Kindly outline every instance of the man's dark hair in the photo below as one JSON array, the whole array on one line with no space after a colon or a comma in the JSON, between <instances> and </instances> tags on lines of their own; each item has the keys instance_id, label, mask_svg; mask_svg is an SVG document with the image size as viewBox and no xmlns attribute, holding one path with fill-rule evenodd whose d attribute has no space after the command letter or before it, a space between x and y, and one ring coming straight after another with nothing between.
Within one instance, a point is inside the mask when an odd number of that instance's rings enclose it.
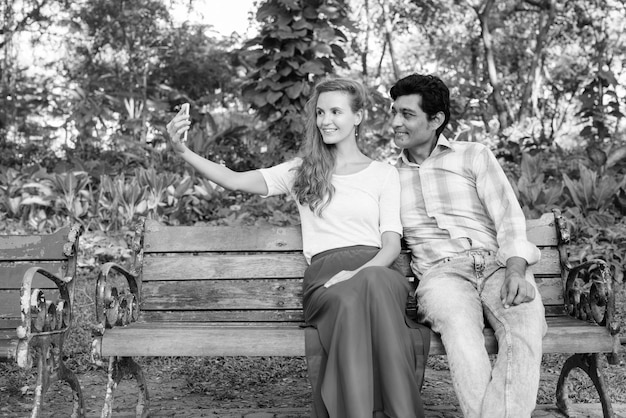
<instances>
[{"instance_id":1,"label":"man's dark hair","mask_svg":"<svg viewBox=\"0 0 626 418\"><path fill-rule=\"evenodd\" d=\"M394 101L401 96L416 94L421 96L421 109L431 120L439 112L443 112L445 118L443 124L437 129L436 134L438 136L443 132L450 119L450 96L449 89L441 79L432 75L423 75L415 73L401 79L391 88L390 93L391 97Z\"/></svg>"}]
</instances>

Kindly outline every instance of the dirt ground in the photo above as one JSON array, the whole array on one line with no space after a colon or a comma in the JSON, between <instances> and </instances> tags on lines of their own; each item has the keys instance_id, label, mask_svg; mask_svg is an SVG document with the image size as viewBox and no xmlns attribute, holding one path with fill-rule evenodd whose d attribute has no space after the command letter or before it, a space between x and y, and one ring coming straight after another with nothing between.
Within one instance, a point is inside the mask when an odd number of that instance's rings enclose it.
<instances>
[{"instance_id":1,"label":"dirt ground","mask_svg":"<svg viewBox=\"0 0 626 418\"><path fill-rule=\"evenodd\" d=\"M209 376L205 373L189 373L189 369L206 370L207 360L177 358L148 361L143 364L147 379L151 399L150 410L153 416L218 417L307 417L310 400L310 385L302 372L305 368L304 359L290 360L286 372L295 371L295 376L251 376L255 381L238 380L228 373ZM427 417L440 418L461 418L445 360L430 360L422 395L427 411ZM10 389L11 381L0 381L0 417L22 417L30 415L34 381L30 376L25 387ZM93 367L78 374L83 390L86 412L88 417L99 416L103 405L106 382L105 371ZM540 406L533 417L563 417L553 406L553 397L559 368L553 367L561 359L556 358L544 361L539 399ZM43 417L65 418L71 415L71 391L67 385L56 383L47 393ZM116 389L113 410L113 417L133 417L138 393L133 379L124 379ZM626 368L622 365L610 367L609 383L619 385L611 393L617 417L626 417L626 404L622 396L615 394L624 391ZM236 374L254 366L257 359L239 359L234 362L219 360L221 366ZM583 417L601 417L601 408L597 401L582 393L583 400L594 403L575 416ZM585 392L584 383L575 381L569 388L573 394ZM280 369L280 360L272 364ZM219 381L203 381L213 377Z\"/></svg>"}]
</instances>

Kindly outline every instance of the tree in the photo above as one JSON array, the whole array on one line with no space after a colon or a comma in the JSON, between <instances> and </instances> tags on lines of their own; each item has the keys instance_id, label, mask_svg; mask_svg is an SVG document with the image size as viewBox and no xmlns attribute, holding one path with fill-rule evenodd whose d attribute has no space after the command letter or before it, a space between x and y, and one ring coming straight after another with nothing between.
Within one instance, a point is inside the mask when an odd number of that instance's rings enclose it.
<instances>
[{"instance_id":1,"label":"tree","mask_svg":"<svg viewBox=\"0 0 626 418\"><path fill-rule=\"evenodd\" d=\"M269 149L293 150L298 147L304 126L302 114L311 89L311 83L328 74L335 72L337 67L346 67L344 45L347 39L342 30L349 26L347 5L341 0L267 0L260 4L256 17L262 25L260 34L247 42L241 52L243 58L242 62L248 68L247 82L243 89L243 97L249 101L261 120L268 122L267 143Z\"/></svg>"},{"instance_id":2,"label":"tree","mask_svg":"<svg viewBox=\"0 0 626 418\"><path fill-rule=\"evenodd\" d=\"M75 78L81 78L82 89L86 92L93 93L97 98L83 102L88 108L78 107L77 112L88 118L76 118L77 122L87 122L81 136L88 138L93 134L93 119L89 117L91 112L101 120L114 116L107 111L112 111L121 116L123 125L123 132L142 143L146 143L148 134L148 105L150 90L150 78L157 64L155 58L163 44L164 26L169 20L169 13L161 0L96 0L82 3L76 14L76 21L83 26L79 30L86 35L85 42L76 46L75 53L80 59L78 64L71 69Z\"/></svg>"},{"instance_id":3,"label":"tree","mask_svg":"<svg viewBox=\"0 0 626 418\"><path fill-rule=\"evenodd\" d=\"M48 46L43 43L50 28L66 16L63 12L69 3L64 0L0 0L0 13L2 17L0 31L0 49L1 53L0 64L0 146L5 147L21 147L18 153L37 154L38 150L33 148L48 149L50 140L54 133L49 123L41 123L41 117L55 118L58 107L50 90L59 81L37 72L27 72L24 64L20 62L18 54L24 46ZM31 141L41 141L42 147L38 146Z\"/></svg>"}]
</instances>

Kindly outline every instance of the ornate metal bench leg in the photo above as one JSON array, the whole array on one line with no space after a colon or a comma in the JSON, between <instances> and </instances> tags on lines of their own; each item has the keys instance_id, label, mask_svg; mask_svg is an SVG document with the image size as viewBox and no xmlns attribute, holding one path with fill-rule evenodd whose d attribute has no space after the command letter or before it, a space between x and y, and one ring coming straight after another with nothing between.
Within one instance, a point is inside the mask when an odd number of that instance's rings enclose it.
<instances>
[{"instance_id":1,"label":"ornate metal bench leg","mask_svg":"<svg viewBox=\"0 0 626 418\"><path fill-rule=\"evenodd\" d=\"M139 394L136 410L136 417L144 418L148 417L149 405L149 393L144 374L140 366L130 357L123 358L125 365L125 369L133 374L137 382Z\"/></svg>"},{"instance_id":2,"label":"ornate metal bench leg","mask_svg":"<svg viewBox=\"0 0 626 418\"><path fill-rule=\"evenodd\" d=\"M85 416L84 398L80 384L75 374L71 370L66 367L64 363L60 362L59 367L59 378L64 381L68 383L71 388L73 392L73 409L72 413L71 418L84 418Z\"/></svg>"},{"instance_id":3,"label":"ornate metal bench leg","mask_svg":"<svg viewBox=\"0 0 626 418\"><path fill-rule=\"evenodd\" d=\"M41 414L46 393L51 385L60 380L68 383L73 392L73 410L71 418L85 418L84 400L80 384L75 374L64 365L62 357L62 338L58 335L51 338L47 337L39 338L32 346L32 350L36 353L37 365L37 380L34 392L33 408L31 414L31 418L36 418Z\"/></svg>"},{"instance_id":4,"label":"ornate metal bench leg","mask_svg":"<svg viewBox=\"0 0 626 418\"><path fill-rule=\"evenodd\" d=\"M33 408L31 414L31 418L37 418L41 412L44 396L50 382L50 366L48 360L50 354L50 347L49 343L45 342L34 347L34 351L36 351L37 365L37 380L34 392Z\"/></svg>"},{"instance_id":5,"label":"ornate metal bench leg","mask_svg":"<svg viewBox=\"0 0 626 418\"><path fill-rule=\"evenodd\" d=\"M112 405L114 392L122 378L126 375L132 374L138 382L139 394L136 410L136 416L142 418L148 417L149 395L143 373L140 366L130 357L109 357L108 378L107 387L103 409L101 414L101 418L107 418L112 416Z\"/></svg>"},{"instance_id":6,"label":"ornate metal bench leg","mask_svg":"<svg viewBox=\"0 0 626 418\"><path fill-rule=\"evenodd\" d=\"M114 392L118 384L121 379L121 375L117 373L118 365L118 359L115 357L110 357L109 360L107 378L108 376L104 403L103 408L101 414L101 418L107 418L112 416L112 405Z\"/></svg>"},{"instance_id":7,"label":"ornate metal bench leg","mask_svg":"<svg viewBox=\"0 0 626 418\"><path fill-rule=\"evenodd\" d=\"M579 368L585 372L591 379L598 393L602 406L604 418L613 418L614 414L611 403L607 393L605 380L602 371L598 368L599 353L594 353L590 354L586 353L584 354L575 354L568 358L564 364L557 384L556 395L556 402L557 406L562 413L569 417L571 404L569 400L569 392L565 384L565 382L570 372L575 368Z\"/></svg>"}]
</instances>

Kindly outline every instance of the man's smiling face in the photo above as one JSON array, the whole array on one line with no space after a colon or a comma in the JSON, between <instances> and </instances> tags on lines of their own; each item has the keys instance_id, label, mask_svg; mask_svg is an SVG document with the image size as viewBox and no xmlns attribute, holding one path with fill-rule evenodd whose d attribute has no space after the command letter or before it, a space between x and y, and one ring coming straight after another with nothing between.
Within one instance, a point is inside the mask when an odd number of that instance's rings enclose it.
<instances>
[{"instance_id":1,"label":"man's smiling face","mask_svg":"<svg viewBox=\"0 0 626 418\"><path fill-rule=\"evenodd\" d=\"M417 94L399 96L394 102L392 108L392 126L394 130L394 141L397 146L404 149L430 149L436 140L436 130L440 124L435 120L429 120L428 115L421 109L421 96Z\"/></svg>"}]
</instances>

